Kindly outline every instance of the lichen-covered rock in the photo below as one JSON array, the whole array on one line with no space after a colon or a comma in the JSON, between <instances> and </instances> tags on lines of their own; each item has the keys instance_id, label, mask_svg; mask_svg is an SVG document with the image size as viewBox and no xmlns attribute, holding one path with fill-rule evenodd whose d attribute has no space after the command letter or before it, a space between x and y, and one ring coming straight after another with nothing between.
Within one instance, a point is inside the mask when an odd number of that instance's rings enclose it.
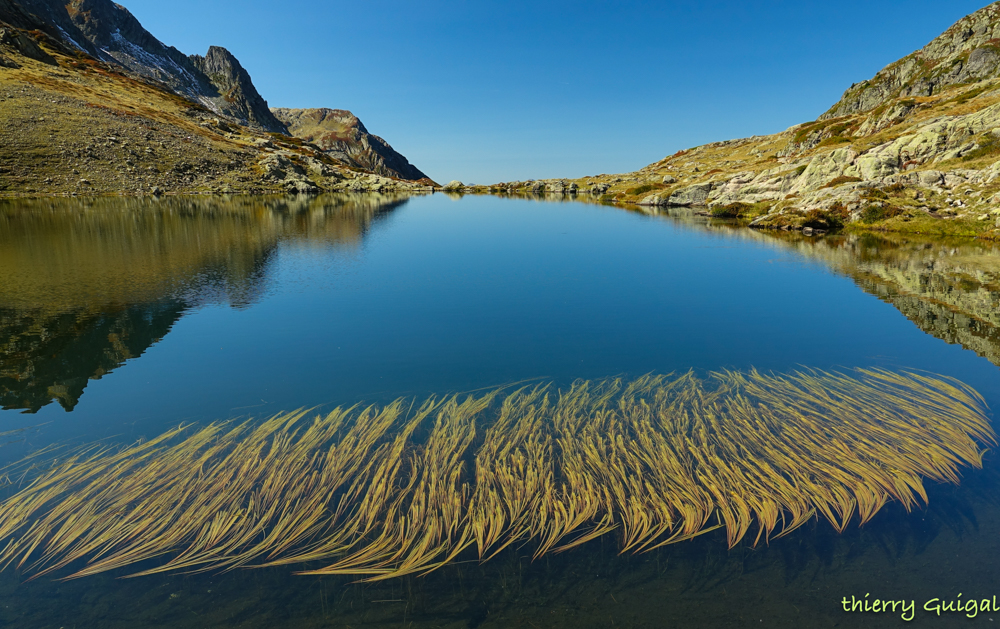
<instances>
[{"instance_id":1,"label":"lichen-covered rock","mask_svg":"<svg viewBox=\"0 0 1000 629\"><path fill-rule=\"evenodd\" d=\"M713 182L707 182L692 185L680 189L671 194L668 200L668 205L681 206L705 205L713 188Z\"/></svg>"},{"instance_id":2,"label":"lichen-covered rock","mask_svg":"<svg viewBox=\"0 0 1000 629\"><path fill-rule=\"evenodd\" d=\"M637 204L641 206L660 207L670 205L669 198L658 194L653 194L645 197Z\"/></svg>"}]
</instances>

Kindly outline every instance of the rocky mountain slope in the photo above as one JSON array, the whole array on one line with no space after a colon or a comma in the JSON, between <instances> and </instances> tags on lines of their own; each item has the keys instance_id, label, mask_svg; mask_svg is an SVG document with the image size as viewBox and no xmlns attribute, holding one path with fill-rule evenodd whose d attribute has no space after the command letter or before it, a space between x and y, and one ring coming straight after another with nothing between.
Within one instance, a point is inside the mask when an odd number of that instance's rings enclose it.
<instances>
[{"instance_id":1,"label":"rocky mountain slope","mask_svg":"<svg viewBox=\"0 0 1000 629\"><path fill-rule=\"evenodd\" d=\"M165 83L178 93L200 103L215 113L236 122L272 132L286 132L284 126L271 115L266 103L256 90L246 72L226 50L214 47L209 50L207 57L187 56L174 48L165 46L142 26L128 10L108 0L17 0L23 12L34 16L35 21L45 25L50 35L99 60L120 66L135 74Z\"/></svg>"},{"instance_id":2,"label":"rocky mountain slope","mask_svg":"<svg viewBox=\"0 0 1000 629\"><path fill-rule=\"evenodd\" d=\"M407 159L396 151L382 138L370 134L358 118L348 111L322 108L316 109L299 109L273 108L272 113L286 125L291 134L315 145L334 158L356 167L366 169L381 175L415 181L428 179L426 175L409 163Z\"/></svg>"},{"instance_id":3,"label":"rocky mountain slope","mask_svg":"<svg viewBox=\"0 0 1000 629\"><path fill-rule=\"evenodd\" d=\"M840 101L820 118L827 119L870 111L899 98L932 96L949 86L969 83L997 77L1000 70L1000 6L993 4L962 19L922 49L884 68L873 79L854 85L848 89Z\"/></svg>"},{"instance_id":4,"label":"rocky mountain slope","mask_svg":"<svg viewBox=\"0 0 1000 629\"><path fill-rule=\"evenodd\" d=\"M1000 3L994 3L964 18L924 48L882 70L875 78L849 88L842 99L820 118L773 135L714 143L677 153L633 173L558 180L502 183L479 189L505 193L588 194L607 203L639 205L652 213L679 206L703 207L707 215L743 219L754 227L825 231L851 225L864 228L1000 238L1000 20ZM458 181L447 187L465 190Z\"/></svg>"},{"instance_id":5,"label":"rocky mountain slope","mask_svg":"<svg viewBox=\"0 0 1000 629\"><path fill-rule=\"evenodd\" d=\"M410 164L383 141L363 131L355 148L347 137L340 153L365 156L375 144L387 148L379 159L342 158L288 135L288 128L272 114L239 61L224 48L211 47L205 56L187 56L153 38L126 9L107 0L0 0L0 155L0 196L62 193L125 194L217 192L286 192L423 190L434 183L422 177L414 184L392 168Z\"/></svg>"}]
</instances>

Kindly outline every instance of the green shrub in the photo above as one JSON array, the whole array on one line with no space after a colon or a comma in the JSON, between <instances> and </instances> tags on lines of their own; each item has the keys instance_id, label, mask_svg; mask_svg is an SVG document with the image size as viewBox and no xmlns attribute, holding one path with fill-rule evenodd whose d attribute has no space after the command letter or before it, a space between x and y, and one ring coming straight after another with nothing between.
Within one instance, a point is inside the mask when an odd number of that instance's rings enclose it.
<instances>
[{"instance_id":1,"label":"green shrub","mask_svg":"<svg viewBox=\"0 0 1000 629\"><path fill-rule=\"evenodd\" d=\"M837 204L829 209L818 209L810 210L805 213L805 219L802 226L817 229L833 230L842 228L846 221L848 214L845 206Z\"/></svg>"},{"instance_id":2,"label":"green shrub","mask_svg":"<svg viewBox=\"0 0 1000 629\"><path fill-rule=\"evenodd\" d=\"M887 193L882 190L873 188L868 190L863 194L863 198L867 200L872 200L876 201L887 200L889 197Z\"/></svg>"},{"instance_id":3,"label":"green shrub","mask_svg":"<svg viewBox=\"0 0 1000 629\"><path fill-rule=\"evenodd\" d=\"M635 196L645 194L652 191L665 189L667 187L661 183L648 183L625 190L625 195Z\"/></svg>"},{"instance_id":4,"label":"green shrub","mask_svg":"<svg viewBox=\"0 0 1000 629\"><path fill-rule=\"evenodd\" d=\"M710 212L713 217L722 218L741 218L752 206L748 204L740 202L730 204L711 208Z\"/></svg>"},{"instance_id":5,"label":"green shrub","mask_svg":"<svg viewBox=\"0 0 1000 629\"><path fill-rule=\"evenodd\" d=\"M872 204L865 207L861 212L860 221L867 224L889 219L902 214L902 209L894 206L886 205L885 206Z\"/></svg>"},{"instance_id":6,"label":"green shrub","mask_svg":"<svg viewBox=\"0 0 1000 629\"><path fill-rule=\"evenodd\" d=\"M731 204L711 208L710 213L713 217L720 218L737 218L741 219L755 217L767 213L772 205L765 202L751 204L740 202L736 202Z\"/></svg>"},{"instance_id":7,"label":"green shrub","mask_svg":"<svg viewBox=\"0 0 1000 629\"><path fill-rule=\"evenodd\" d=\"M805 125L797 131L793 141L794 142L799 144L804 142L812 132L823 125L819 120Z\"/></svg>"},{"instance_id":8,"label":"green shrub","mask_svg":"<svg viewBox=\"0 0 1000 629\"><path fill-rule=\"evenodd\" d=\"M863 180L859 177L849 176L838 176L823 186L823 188L831 188L848 183L859 182Z\"/></svg>"},{"instance_id":9,"label":"green shrub","mask_svg":"<svg viewBox=\"0 0 1000 629\"><path fill-rule=\"evenodd\" d=\"M981 136L977 142L977 147L962 156L962 161L970 161L1000 152L1000 137L990 133L986 133Z\"/></svg>"},{"instance_id":10,"label":"green shrub","mask_svg":"<svg viewBox=\"0 0 1000 629\"><path fill-rule=\"evenodd\" d=\"M848 138L837 135L827 138L821 141L816 147L819 148L841 144L850 143L852 140Z\"/></svg>"},{"instance_id":11,"label":"green shrub","mask_svg":"<svg viewBox=\"0 0 1000 629\"><path fill-rule=\"evenodd\" d=\"M833 126L829 128L829 132L832 137L841 136L847 129L851 127L851 123L842 123Z\"/></svg>"},{"instance_id":12,"label":"green shrub","mask_svg":"<svg viewBox=\"0 0 1000 629\"><path fill-rule=\"evenodd\" d=\"M837 136L841 134L851 126L851 122L844 122L844 117L829 120L812 122L805 125L797 131L793 141L800 144L804 142L808 139L809 135L816 131L825 132L829 132L830 135Z\"/></svg>"}]
</instances>

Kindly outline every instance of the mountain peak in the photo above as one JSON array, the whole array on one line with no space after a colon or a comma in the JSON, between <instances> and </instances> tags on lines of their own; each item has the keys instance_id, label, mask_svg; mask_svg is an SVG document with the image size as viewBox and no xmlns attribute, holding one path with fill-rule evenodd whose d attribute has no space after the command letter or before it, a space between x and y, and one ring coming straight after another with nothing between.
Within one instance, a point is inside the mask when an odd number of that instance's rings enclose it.
<instances>
[{"instance_id":1,"label":"mountain peak","mask_svg":"<svg viewBox=\"0 0 1000 629\"><path fill-rule=\"evenodd\" d=\"M996 76L1000 73L1000 2L994 2L960 20L923 48L885 67L873 79L851 86L837 103L820 118L825 119L871 111L895 98L906 97L933 96L946 86L977 81Z\"/></svg>"},{"instance_id":2,"label":"mountain peak","mask_svg":"<svg viewBox=\"0 0 1000 629\"><path fill-rule=\"evenodd\" d=\"M237 117L240 121L259 126L269 130L285 133L287 128L270 111L266 102L257 91L249 74L235 57L225 47L211 46L205 56L191 55L189 58L193 65L205 75L217 90L222 99L228 106L228 114Z\"/></svg>"},{"instance_id":3,"label":"mountain peak","mask_svg":"<svg viewBox=\"0 0 1000 629\"><path fill-rule=\"evenodd\" d=\"M268 131L286 133L286 127L271 115L265 102L254 87L249 75L229 52L222 48L212 47L206 57L188 57L173 47L166 46L144 28L126 8L107 0L0 0L0 20L9 18L19 23L14 25L26 29L28 20L45 27L47 33L64 41L66 45L86 53L102 61L120 66L135 74L164 83L174 91L222 116ZM202 63L212 70L213 78L197 66Z\"/></svg>"},{"instance_id":4,"label":"mountain peak","mask_svg":"<svg viewBox=\"0 0 1000 629\"><path fill-rule=\"evenodd\" d=\"M296 109L273 108L274 115L285 124L292 135L314 144L329 155L349 165L366 169L381 175L416 181L428 178L418 169L380 137L370 134L361 121L351 111L324 108Z\"/></svg>"}]
</instances>

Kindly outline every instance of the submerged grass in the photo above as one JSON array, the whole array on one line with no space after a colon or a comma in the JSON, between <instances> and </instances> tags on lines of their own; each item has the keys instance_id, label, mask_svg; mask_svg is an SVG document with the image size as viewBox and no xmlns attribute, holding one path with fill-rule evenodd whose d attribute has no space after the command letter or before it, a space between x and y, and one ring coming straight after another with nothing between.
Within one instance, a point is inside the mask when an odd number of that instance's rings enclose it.
<instances>
[{"instance_id":1,"label":"submerged grass","mask_svg":"<svg viewBox=\"0 0 1000 629\"><path fill-rule=\"evenodd\" d=\"M69 571L71 579L162 559L130 576L170 571L198 572L281 565L306 565L299 574L347 574L375 580L431 571L470 551L486 560L513 544L532 544L535 556L564 551L614 531L623 553L645 551L724 527L731 547L756 527L754 543L791 532L814 516L822 516L841 532L855 517L864 524L890 499L910 509L927 500L922 479L958 482L961 465L981 466L981 445L995 443L983 399L967 385L941 376L858 369L853 374L807 371L784 375L725 371L704 381L691 374L576 383L567 391L544 386L465 397L432 398L417 406L400 399L386 406L338 408L323 416L297 410L265 421L176 428L152 440L117 449L97 446L48 462L49 450L8 471L8 495L0 504L0 568L14 567L35 577Z\"/></svg>"}]
</instances>

